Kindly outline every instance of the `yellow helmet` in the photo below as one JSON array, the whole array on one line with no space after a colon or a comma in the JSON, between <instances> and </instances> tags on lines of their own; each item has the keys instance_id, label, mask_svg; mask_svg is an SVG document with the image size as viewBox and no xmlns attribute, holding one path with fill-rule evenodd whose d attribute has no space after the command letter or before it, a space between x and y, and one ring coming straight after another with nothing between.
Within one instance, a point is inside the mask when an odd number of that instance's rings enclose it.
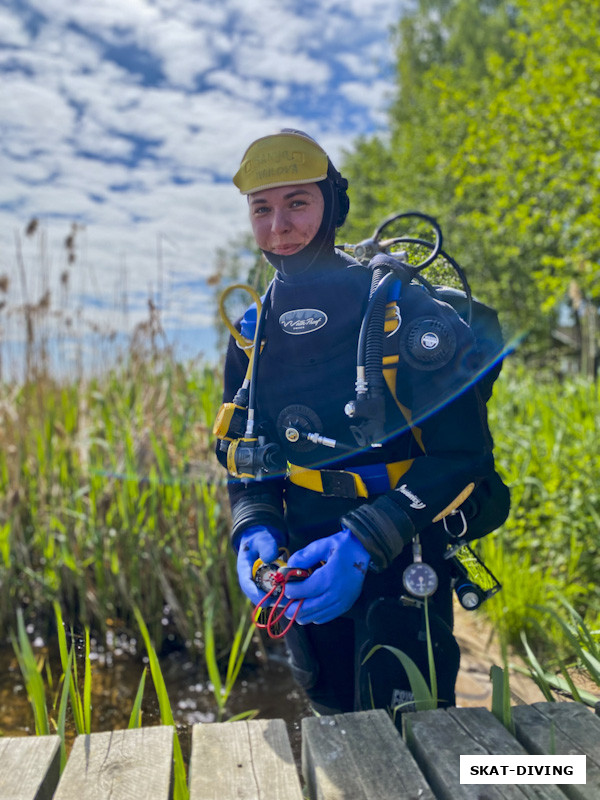
<instances>
[{"instance_id":1,"label":"yellow helmet","mask_svg":"<svg viewBox=\"0 0 600 800\"><path fill-rule=\"evenodd\" d=\"M289 185L318 182L326 178L328 173L329 160L326 152L310 136L298 131L286 130L260 138L250 145L244 154L241 165L234 177L233 181L243 195L266 189Z\"/></svg>"}]
</instances>

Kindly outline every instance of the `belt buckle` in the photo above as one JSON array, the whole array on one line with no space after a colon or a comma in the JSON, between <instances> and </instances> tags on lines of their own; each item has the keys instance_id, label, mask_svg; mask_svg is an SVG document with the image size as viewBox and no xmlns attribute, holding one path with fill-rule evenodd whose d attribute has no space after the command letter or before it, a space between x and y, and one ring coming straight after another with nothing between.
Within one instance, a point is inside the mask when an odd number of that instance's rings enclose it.
<instances>
[{"instance_id":1,"label":"belt buckle","mask_svg":"<svg viewBox=\"0 0 600 800\"><path fill-rule=\"evenodd\" d=\"M324 496L337 497L341 497L351 499L358 499L358 494L353 473L335 470L322 470L320 471Z\"/></svg>"}]
</instances>

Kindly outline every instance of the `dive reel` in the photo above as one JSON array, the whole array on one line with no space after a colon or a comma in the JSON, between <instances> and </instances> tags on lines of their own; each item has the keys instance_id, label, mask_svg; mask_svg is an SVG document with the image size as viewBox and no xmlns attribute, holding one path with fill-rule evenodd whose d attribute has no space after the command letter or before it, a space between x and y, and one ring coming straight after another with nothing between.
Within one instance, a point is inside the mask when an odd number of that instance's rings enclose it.
<instances>
[{"instance_id":1,"label":"dive reel","mask_svg":"<svg viewBox=\"0 0 600 800\"><path fill-rule=\"evenodd\" d=\"M252 570L252 577L257 588L266 594L255 607L253 615L253 622L257 628L265 629L269 637L275 639L282 638L290 630L296 619L304 600L300 599L297 603L295 612L289 617L283 630L281 624L286 614L294 602L284 597L286 584L303 580L309 577L321 564L309 569L305 569L288 566L287 561L288 554L285 549L281 549L276 559L269 563L263 562L260 558L255 561Z\"/></svg>"}]
</instances>

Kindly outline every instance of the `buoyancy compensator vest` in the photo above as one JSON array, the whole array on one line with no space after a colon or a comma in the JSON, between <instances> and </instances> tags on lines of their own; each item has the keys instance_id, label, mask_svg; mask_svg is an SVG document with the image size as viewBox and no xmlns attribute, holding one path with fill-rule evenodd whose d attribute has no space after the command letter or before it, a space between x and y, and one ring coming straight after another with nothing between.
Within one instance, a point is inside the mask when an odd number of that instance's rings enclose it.
<instances>
[{"instance_id":1,"label":"buoyancy compensator vest","mask_svg":"<svg viewBox=\"0 0 600 800\"><path fill-rule=\"evenodd\" d=\"M339 269L327 272L327 292L319 293L319 277L313 273L306 281L279 275L272 283L265 298L256 301L240 321L239 343L249 357L247 378L233 402L223 405L213 431L219 439L221 454L230 474L244 482L263 479L266 475L289 475L292 465L341 462L351 454L353 463L375 464L390 407L403 407L394 390L399 347L394 341L395 354L386 347L395 328L403 321L398 319L398 292L418 279L421 266L412 267L396 256L389 256L389 240L379 246L385 257L363 258L362 265L338 252ZM467 283L462 291L442 286L430 287L425 280L417 293L411 285L412 297L424 292L452 306L474 333L477 362L468 366L473 379L486 403L501 368L504 340L495 310L473 299ZM438 366L440 359L453 359L456 342L440 321L425 317L421 330L417 319L399 338L403 358L425 372ZM501 525L508 512L508 491L496 473L483 493L483 500L495 507L480 525L470 525L467 540L478 538ZM470 518L481 517L481 492L475 492L471 500ZM409 420L404 457L409 458L416 440ZM441 231L427 265L441 252ZM290 349L286 344L289 337L297 337L303 346ZM338 411L344 407L355 441L348 441L348 421ZM356 401L346 402L355 376ZM268 423L256 428L256 408ZM294 385L294 397L286 396L286 386ZM357 496L369 496L362 492L359 479Z\"/></svg>"}]
</instances>

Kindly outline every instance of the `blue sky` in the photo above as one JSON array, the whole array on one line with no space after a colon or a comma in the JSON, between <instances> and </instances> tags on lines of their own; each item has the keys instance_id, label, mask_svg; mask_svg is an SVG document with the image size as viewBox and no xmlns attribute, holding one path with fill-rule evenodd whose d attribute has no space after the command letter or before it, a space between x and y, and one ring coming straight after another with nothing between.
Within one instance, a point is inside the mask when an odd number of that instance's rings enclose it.
<instances>
[{"instance_id":1,"label":"blue sky","mask_svg":"<svg viewBox=\"0 0 600 800\"><path fill-rule=\"evenodd\" d=\"M408 0L168 0L0 0L0 276L8 276L7 307L37 301L50 290L53 304L96 325L124 332L147 315L147 298L151 295L160 303L165 329L204 331L211 324L212 304L203 280L213 272L216 248L248 229L244 202L230 182L245 148L255 138L285 126L301 127L320 141L335 161L356 135L383 127L393 79L393 50L389 32ZM18 336L16 324L6 316L1 322L4 339ZM75 232L75 262L69 266L64 238ZM35 235L28 237L23 233L32 217L41 220Z\"/></svg>"}]
</instances>

